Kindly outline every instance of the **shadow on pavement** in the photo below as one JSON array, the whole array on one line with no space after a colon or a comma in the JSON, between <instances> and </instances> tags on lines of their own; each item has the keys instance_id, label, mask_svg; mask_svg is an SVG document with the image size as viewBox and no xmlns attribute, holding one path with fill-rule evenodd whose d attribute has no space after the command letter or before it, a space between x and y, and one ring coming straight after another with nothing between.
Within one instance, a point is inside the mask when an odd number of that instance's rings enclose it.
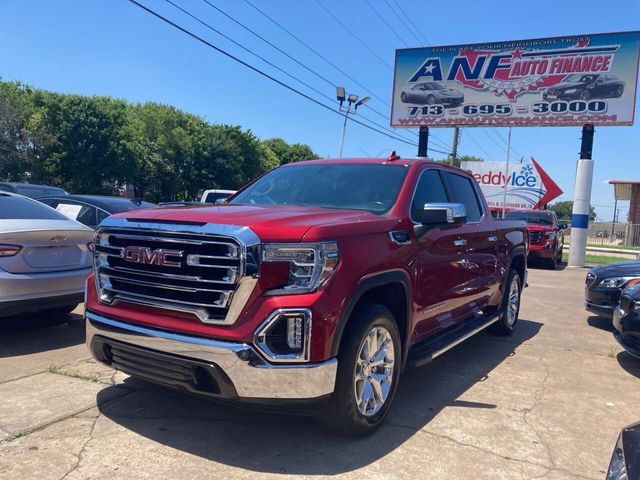
<instances>
[{"instance_id":1,"label":"shadow on pavement","mask_svg":"<svg viewBox=\"0 0 640 480\"><path fill-rule=\"evenodd\" d=\"M615 329L614 329L613 325L612 320L613 319L604 317L592 315L587 318L587 322L589 326L602 330L613 333Z\"/></svg>"},{"instance_id":2,"label":"shadow on pavement","mask_svg":"<svg viewBox=\"0 0 640 480\"><path fill-rule=\"evenodd\" d=\"M132 432L175 449L223 464L258 472L316 475L333 475L355 470L373 462L395 450L431 421L444 407L453 406L460 408L491 409L498 405L457 400L460 396L475 384L488 378L494 368L508 357L516 354L516 348L536 335L541 329L541 323L521 319L513 337L497 337L487 333L480 333L424 367L404 372L393 407L385 424L374 434L366 438L354 440L335 435L309 417L257 412L219 404L186 395L131 378L124 383L134 392L114 402L106 402L110 389L119 387L108 387L98 394L98 405L103 415Z\"/></svg>"},{"instance_id":3,"label":"shadow on pavement","mask_svg":"<svg viewBox=\"0 0 640 480\"><path fill-rule=\"evenodd\" d=\"M85 330L82 315L74 314L65 314L55 315L42 313L27 314L0 318L0 358L25 355L81 344L85 341Z\"/></svg>"},{"instance_id":4,"label":"shadow on pavement","mask_svg":"<svg viewBox=\"0 0 640 480\"><path fill-rule=\"evenodd\" d=\"M623 352L618 353L616 357L617 360L620 365L625 371L638 378L640 378L640 359L636 358L625 351L621 351Z\"/></svg>"}]
</instances>

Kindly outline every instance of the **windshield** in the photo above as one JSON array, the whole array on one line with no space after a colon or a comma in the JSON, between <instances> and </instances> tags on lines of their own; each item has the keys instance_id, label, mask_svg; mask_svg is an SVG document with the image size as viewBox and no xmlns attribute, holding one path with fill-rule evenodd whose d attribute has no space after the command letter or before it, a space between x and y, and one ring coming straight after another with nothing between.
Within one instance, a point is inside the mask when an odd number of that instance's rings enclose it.
<instances>
[{"instance_id":1,"label":"windshield","mask_svg":"<svg viewBox=\"0 0 640 480\"><path fill-rule=\"evenodd\" d=\"M230 204L286 205L312 206L326 208L363 210L382 215L393 206L401 188L408 169L402 165L374 164L337 164L309 164L283 167L275 169L259 179L229 201Z\"/></svg>"},{"instance_id":2,"label":"windshield","mask_svg":"<svg viewBox=\"0 0 640 480\"><path fill-rule=\"evenodd\" d=\"M575 75L570 75L566 78L565 82L577 82L588 83L594 81L596 77L595 75L594 75L573 74Z\"/></svg>"},{"instance_id":3,"label":"windshield","mask_svg":"<svg viewBox=\"0 0 640 480\"><path fill-rule=\"evenodd\" d=\"M426 87L426 89L433 90L441 90L445 89L445 87L438 83L434 82L429 82L424 84Z\"/></svg>"},{"instance_id":4,"label":"windshield","mask_svg":"<svg viewBox=\"0 0 640 480\"><path fill-rule=\"evenodd\" d=\"M553 224L553 219L552 215L548 213L539 212L521 212L513 211L506 214L505 218L509 220L523 220L531 224L538 224L552 226Z\"/></svg>"},{"instance_id":5,"label":"windshield","mask_svg":"<svg viewBox=\"0 0 640 480\"><path fill-rule=\"evenodd\" d=\"M67 217L47 206L34 200L31 200L23 197L0 194L0 219L15 219L50 220L68 220Z\"/></svg>"},{"instance_id":6,"label":"windshield","mask_svg":"<svg viewBox=\"0 0 640 480\"><path fill-rule=\"evenodd\" d=\"M134 210L152 208L157 207L157 205L152 203L141 201L141 202L126 200L128 201L119 201L109 202L109 210L112 214L125 212Z\"/></svg>"}]
</instances>

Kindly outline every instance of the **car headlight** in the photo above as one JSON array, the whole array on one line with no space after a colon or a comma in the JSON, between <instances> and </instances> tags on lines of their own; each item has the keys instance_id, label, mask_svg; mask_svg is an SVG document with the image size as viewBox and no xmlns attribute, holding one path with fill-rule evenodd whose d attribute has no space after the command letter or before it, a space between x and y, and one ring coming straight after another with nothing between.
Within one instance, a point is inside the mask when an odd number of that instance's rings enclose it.
<instances>
[{"instance_id":1,"label":"car headlight","mask_svg":"<svg viewBox=\"0 0 640 480\"><path fill-rule=\"evenodd\" d=\"M601 280L597 286L604 288L617 288L628 287L640 283L640 277L612 277Z\"/></svg>"},{"instance_id":2,"label":"car headlight","mask_svg":"<svg viewBox=\"0 0 640 480\"><path fill-rule=\"evenodd\" d=\"M634 301L633 304L633 308L634 312L640 312L640 301Z\"/></svg>"},{"instance_id":3,"label":"car headlight","mask_svg":"<svg viewBox=\"0 0 640 480\"><path fill-rule=\"evenodd\" d=\"M612 455L609 467L606 478L606 480L626 480L627 478L626 463L622 439L622 435L620 435L617 440L615 448Z\"/></svg>"},{"instance_id":4,"label":"car headlight","mask_svg":"<svg viewBox=\"0 0 640 480\"><path fill-rule=\"evenodd\" d=\"M573 88L565 90L565 93L570 94L576 93L577 91L577 89L576 88Z\"/></svg>"},{"instance_id":5,"label":"car headlight","mask_svg":"<svg viewBox=\"0 0 640 480\"><path fill-rule=\"evenodd\" d=\"M273 262L288 263L289 271L287 283L280 288L269 290L265 294L273 295L309 293L315 291L327 282L337 268L339 261L338 247L334 241L327 243L266 244L264 245L263 254L263 262Z\"/></svg>"}]
</instances>

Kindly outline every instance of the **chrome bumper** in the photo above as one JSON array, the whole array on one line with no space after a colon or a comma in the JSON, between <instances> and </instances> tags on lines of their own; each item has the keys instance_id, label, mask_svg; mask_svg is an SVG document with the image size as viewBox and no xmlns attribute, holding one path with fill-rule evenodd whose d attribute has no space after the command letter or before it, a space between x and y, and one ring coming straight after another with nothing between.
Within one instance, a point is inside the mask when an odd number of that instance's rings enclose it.
<instances>
[{"instance_id":1,"label":"chrome bumper","mask_svg":"<svg viewBox=\"0 0 640 480\"><path fill-rule=\"evenodd\" d=\"M229 342L178 334L130 324L115 320L87 311L85 315L86 319L86 342L90 350L95 336L125 343L135 347L141 347L163 354L214 364L228 376L236 390L239 399L313 399L332 393L334 389L338 361L334 358L320 363L310 363L293 365L287 364L274 365L265 361L251 344Z\"/></svg>"}]
</instances>

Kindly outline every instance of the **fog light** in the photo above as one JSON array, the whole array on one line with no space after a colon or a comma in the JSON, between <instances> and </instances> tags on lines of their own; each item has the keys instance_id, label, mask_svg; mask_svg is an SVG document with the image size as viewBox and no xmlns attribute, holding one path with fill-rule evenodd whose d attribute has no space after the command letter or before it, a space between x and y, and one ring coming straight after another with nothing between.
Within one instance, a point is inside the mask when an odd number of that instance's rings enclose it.
<instances>
[{"instance_id":1,"label":"fog light","mask_svg":"<svg viewBox=\"0 0 640 480\"><path fill-rule=\"evenodd\" d=\"M302 348L303 338L303 317L287 317L287 343L290 348L294 350L298 350Z\"/></svg>"},{"instance_id":2,"label":"fog light","mask_svg":"<svg viewBox=\"0 0 640 480\"><path fill-rule=\"evenodd\" d=\"M254 343L257 348L266 358L275 362L303 362L309 360L309 355L311 331L311 311L300 307L299 309L280 309L273 312L258 329L254 337Z\"/></svg>"}]
</instances>

